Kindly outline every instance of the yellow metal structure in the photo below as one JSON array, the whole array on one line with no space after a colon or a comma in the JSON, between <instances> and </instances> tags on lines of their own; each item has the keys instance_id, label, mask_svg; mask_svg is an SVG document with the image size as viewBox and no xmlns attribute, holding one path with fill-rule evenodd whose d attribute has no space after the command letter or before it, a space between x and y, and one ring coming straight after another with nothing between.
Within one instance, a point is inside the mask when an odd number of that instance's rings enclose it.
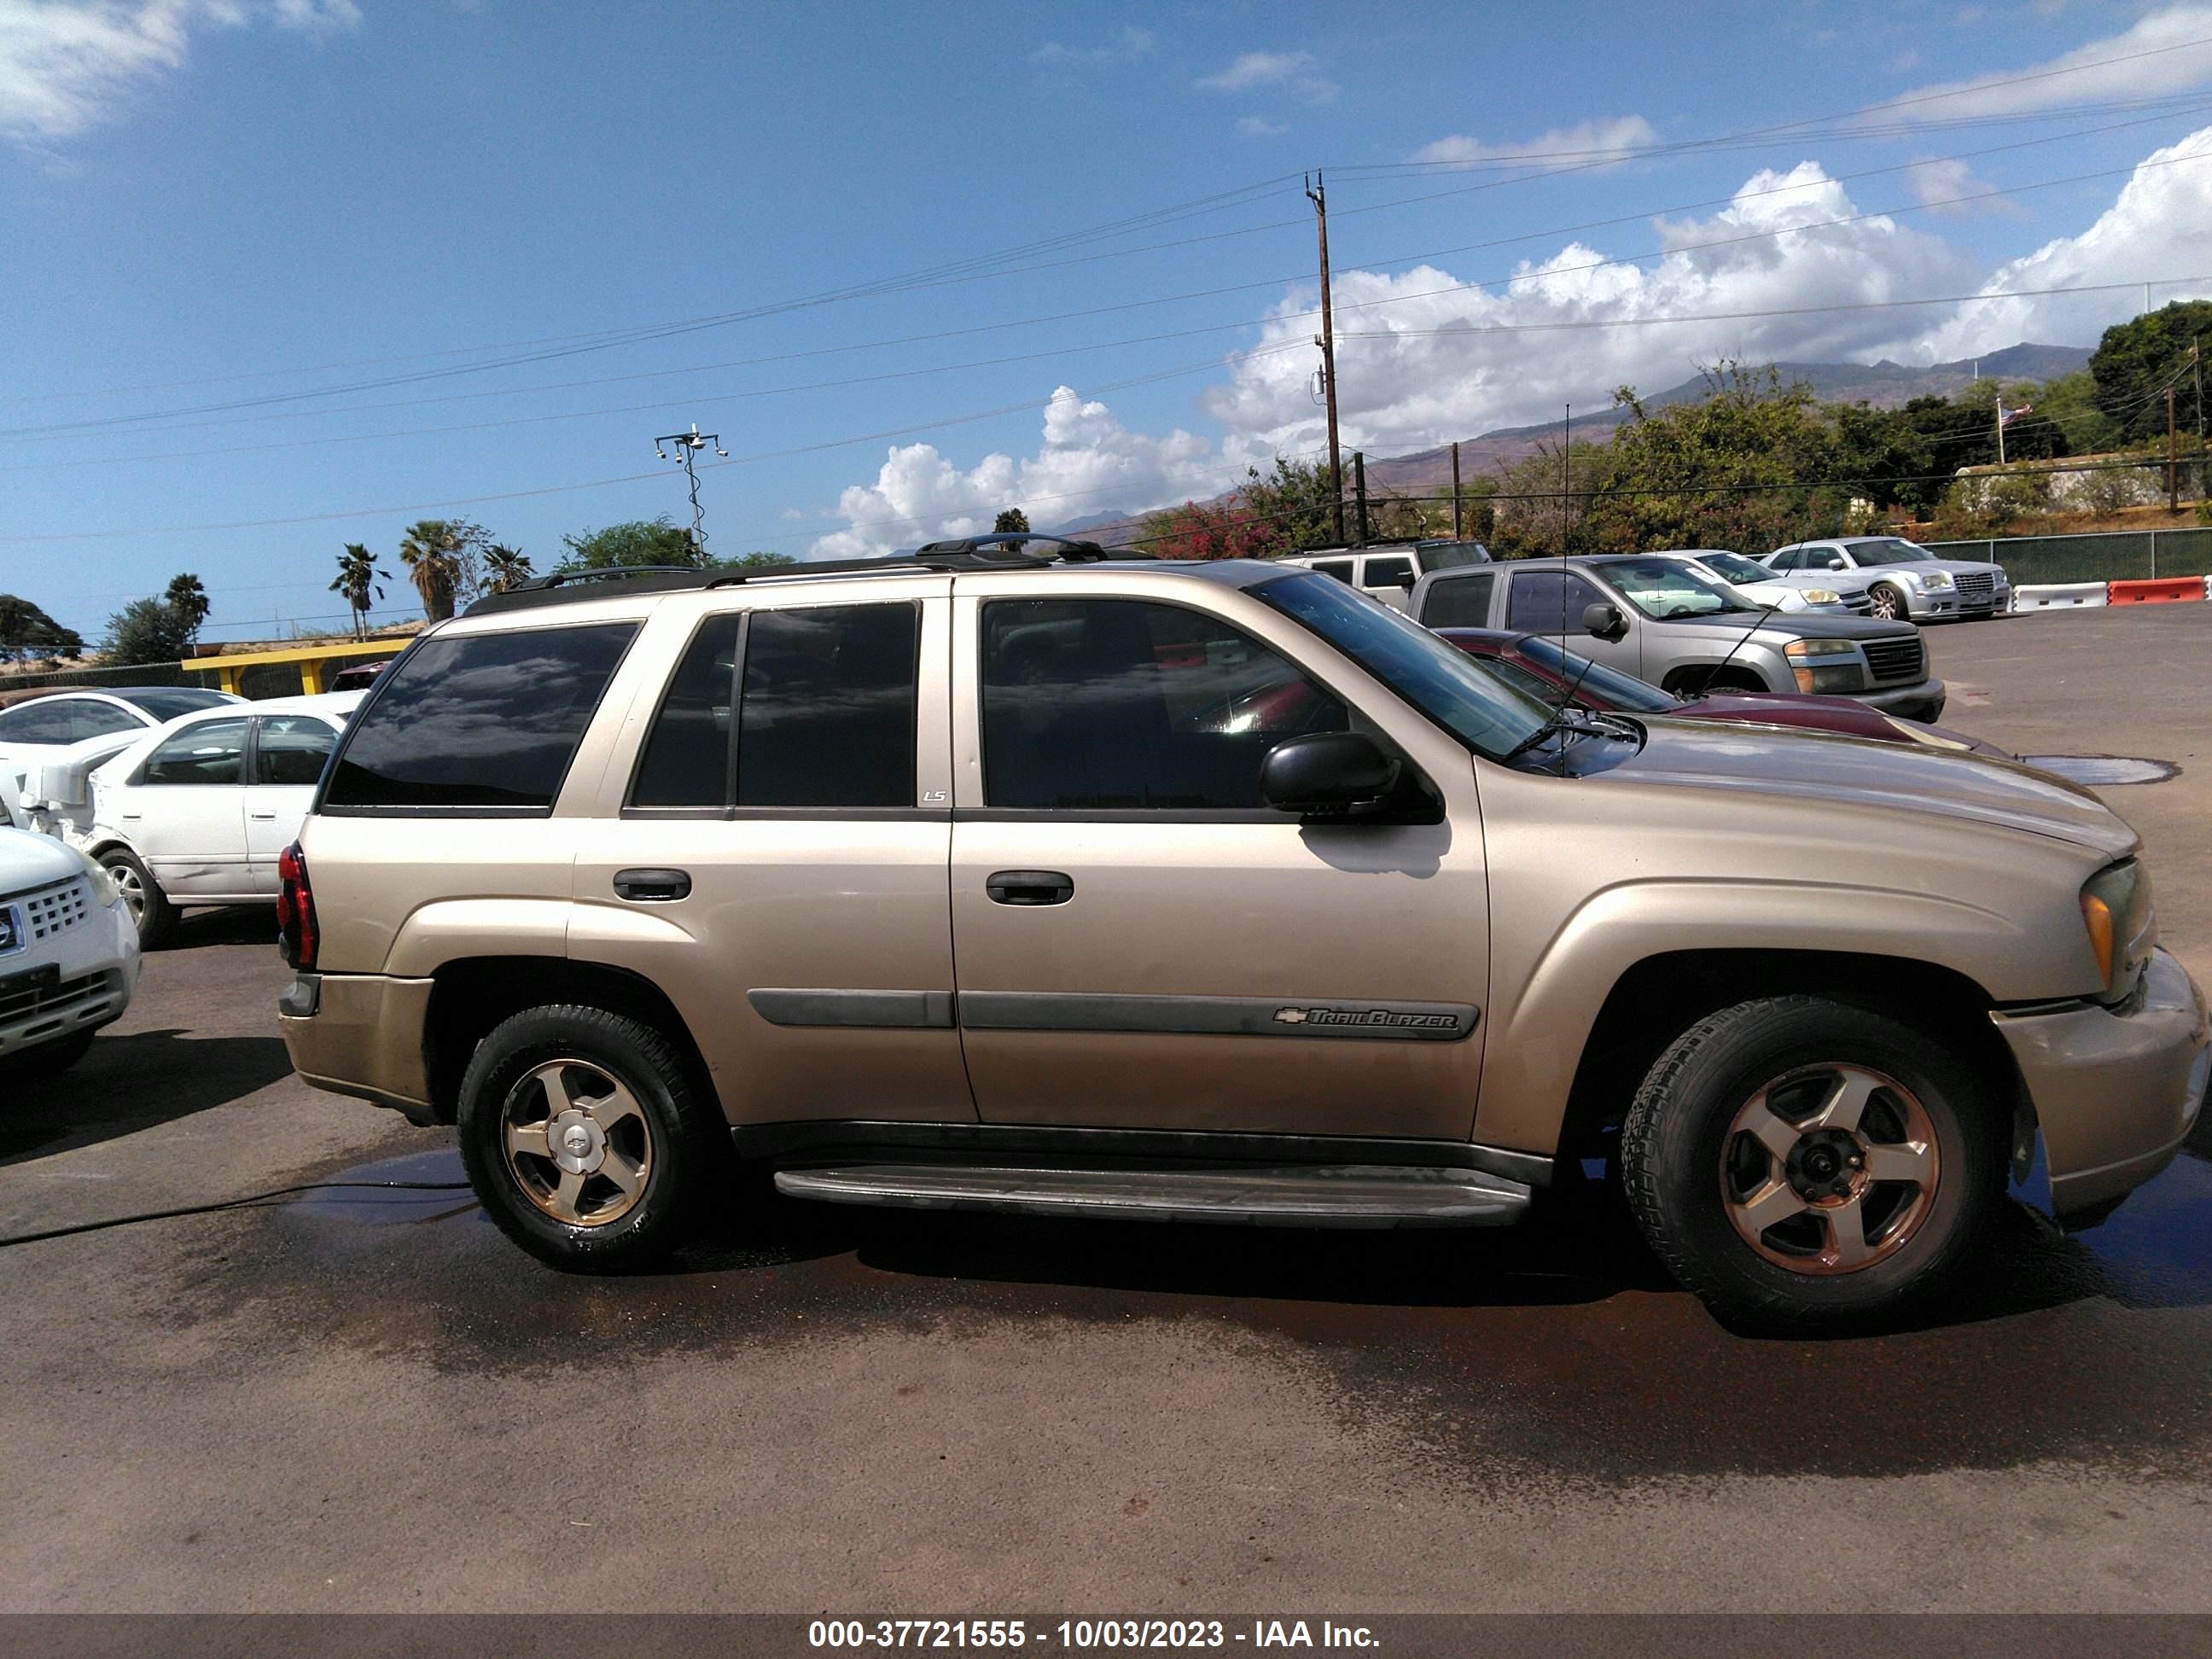
<instances>
[{"instance_id":1,"label":"yellow metal structure","mask_svg":"<svg viewBox=\"0 0 2212 1659\"><path fill-rule=\"evenodd\" d=\"M186 672L214 673L221 690L241 695L244 671L258 666L298 665L303 694L319 694L325 691L326 666L331 662L354 659L396 656L411 641L409 636L378 639L318 641L276 650L197 658L185 660L180 665Z\"/></svg>"}]
</instances>

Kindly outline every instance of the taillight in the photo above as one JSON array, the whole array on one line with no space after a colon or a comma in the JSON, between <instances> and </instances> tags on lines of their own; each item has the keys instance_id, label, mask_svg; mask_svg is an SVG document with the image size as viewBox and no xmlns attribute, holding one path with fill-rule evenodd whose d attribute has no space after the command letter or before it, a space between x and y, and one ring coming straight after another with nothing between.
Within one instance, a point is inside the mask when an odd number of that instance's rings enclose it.
<instances>
[{"instance_id":1,"label":"taillight","mask_svg":"<svg viewBox=\"0 0 2212 1659\"><path fill-rule=\"evenodd\" d=\"M287 964L298 970L311 971L315 968L319 942L319 928L304 855L297 842L285 848L278 858L279 888L276 908L280 932L280 947Z\"/></svg>"}]
</instances>

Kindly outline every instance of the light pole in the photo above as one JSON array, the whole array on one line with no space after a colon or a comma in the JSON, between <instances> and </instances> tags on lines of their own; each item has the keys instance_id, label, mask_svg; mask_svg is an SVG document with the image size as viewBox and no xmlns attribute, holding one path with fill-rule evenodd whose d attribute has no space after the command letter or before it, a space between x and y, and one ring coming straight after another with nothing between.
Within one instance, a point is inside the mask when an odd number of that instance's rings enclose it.
<instances>
[{"instance_id":1,"label":"light pole","mask_svg":"<svg viewBox=\"0 0 2212 1659\"><path fill-rule=\"evenodd\" d=\"M728 453L720 447L719 434L701 434L695 422L688 432L662 435L653 440L657 457L664 460L678 459L686 473L692 517L690 540L695 559L703 566L705 560L702 512L698 495L695 454L712 446L716 455L727 459ZM672 459L664 446L673 444L677 453Z\"/></svg>"}]
</instances>

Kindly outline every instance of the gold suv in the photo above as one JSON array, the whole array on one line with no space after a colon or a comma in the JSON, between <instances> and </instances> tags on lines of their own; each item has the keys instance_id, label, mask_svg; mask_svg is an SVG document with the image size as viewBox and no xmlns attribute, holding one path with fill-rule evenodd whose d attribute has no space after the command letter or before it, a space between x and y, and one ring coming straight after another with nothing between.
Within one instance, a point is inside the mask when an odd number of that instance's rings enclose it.
<instances>
[{"instance_id":1,"label":"gold suv","mask_svg":"<svg viewBox=\"0 0 2212 1659\"><path fill-rule=\"evenodd\" d=\"M734 1158L765 1163L784 1194L817 1201L1319 1226L1510 1224L1583 1159L1613 1158L1645 1234L1680 1280L1735 1320L1810 1328L1887 1311L1955 1268L2014 1182L2062 1218L2094 1219L2164 1165L2194 1121L2209 1064L2203 999L2156 937L2136 836L2085 790L1981 755L1753 726L1553 711L1414 623L1326 575L1267 563L1121 561L1049 538L981 538L856 566L549 577L426 632L380 680L327 768L301 840L283 859L286 1042L308 1082L456 1127L469 1172L489 1212L522 1247L563 1267L627 1268L678 1244L708 1207L738 1201Z\"/></svg>"}]
</instances>

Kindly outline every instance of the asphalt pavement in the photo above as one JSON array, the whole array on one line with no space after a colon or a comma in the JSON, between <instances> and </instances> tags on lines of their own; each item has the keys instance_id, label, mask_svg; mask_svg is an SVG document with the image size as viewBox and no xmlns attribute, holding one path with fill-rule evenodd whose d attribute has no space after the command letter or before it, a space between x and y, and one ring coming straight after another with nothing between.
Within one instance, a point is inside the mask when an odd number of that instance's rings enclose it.
<instances>
[{"instance_id":1,"label":"asphalt pavement","mask_svg":"<svg viewBox=\"0 0 2212 1659\"><path fill-rule=\"evenodd\" d=\"M2019 1214L1958 1302L1887 1336L1808 1344L1734 1336L1668 1284L1616 1214L1571 1205L1518 1234L1358 1236L812 1211L735 1194L720 1232L664 1273L611 1281L562 1277L518 1253L459 1191L348 1192L1 1249L0 1611L416 1610L898 1612L1463 1610L2212 1610L2212 1137L2200 1142L2099 1231L2066 1239ZM149 957L139 1000L59 1091L0 1099L0 1236L318 1179L459 1181L449 1136L298 1085L275 1032L273 1002L286 977L258 915L191 918L178 946ZM2025 752L2145 756L2180 765L2170 781L2103 792L2145 835L2169 945L2212 982L2212 848L2200 735L2212 687L2212 605L2013 618L1930 632L1935 665L1954 685L1945 722Z\"/></svg>"}]
</instances>

